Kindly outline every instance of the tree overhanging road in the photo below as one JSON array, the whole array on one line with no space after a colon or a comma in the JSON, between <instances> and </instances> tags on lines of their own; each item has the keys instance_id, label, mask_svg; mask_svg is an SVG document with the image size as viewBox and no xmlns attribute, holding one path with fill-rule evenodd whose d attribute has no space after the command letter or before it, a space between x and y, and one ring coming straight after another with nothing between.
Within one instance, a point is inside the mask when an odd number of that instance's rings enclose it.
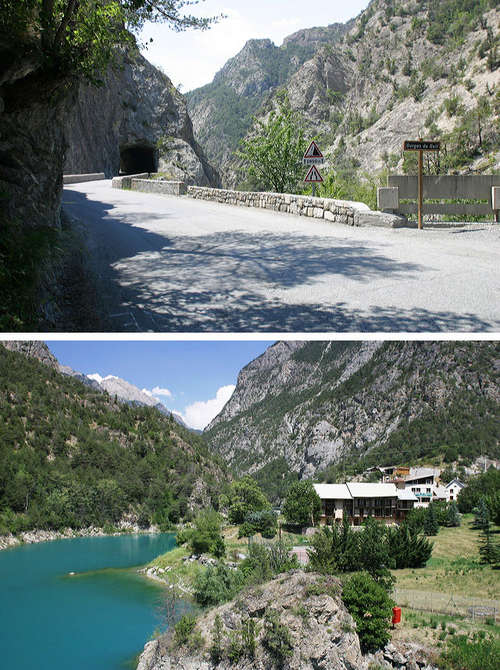
<instances>
[{"instance_id":1,"label":"tree overhanging road","mask_svg":"<svg viewBox=\"0 0 500 670\"><path fill-rule=\"evenodd\" d=\"M92 266L96 273L106 319L110 331L211 332L378 332L498 331L500 327L500 226L476 225L474 230L397 230L353 228L302 217L195 200L111 189L111 181L104 181L66 186L62 205L72 215L84 222Z\"/></svg>"}]
</instances>

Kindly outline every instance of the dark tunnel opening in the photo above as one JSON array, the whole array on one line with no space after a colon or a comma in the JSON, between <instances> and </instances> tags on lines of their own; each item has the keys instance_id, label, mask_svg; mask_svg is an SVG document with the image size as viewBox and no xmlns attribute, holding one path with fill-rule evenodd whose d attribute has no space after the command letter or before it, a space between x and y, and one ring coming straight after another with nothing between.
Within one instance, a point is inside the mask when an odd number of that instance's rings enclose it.
<instances>
[{"instance_id":1,"label":"dark tunnel opening","mask_svg":"<svg viewBox=\"0 0 500 670\"><path fill-rule=\"evenodd\" d=\"M124 148L120 149L120 174L130 174L151 173L156 171L156 161L155 148L143 145Z\"/></svg>"}]
</instances>

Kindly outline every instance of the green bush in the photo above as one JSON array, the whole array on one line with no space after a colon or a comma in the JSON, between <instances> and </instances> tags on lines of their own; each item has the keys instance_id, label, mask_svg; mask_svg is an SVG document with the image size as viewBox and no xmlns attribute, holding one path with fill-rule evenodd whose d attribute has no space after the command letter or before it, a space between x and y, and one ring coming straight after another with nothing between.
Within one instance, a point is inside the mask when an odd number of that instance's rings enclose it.
<instances>
[{"instance_id":1,"label":"green bush","mask_svg":"<svg viewBox=\"0 0 500 670\"><path fill-rule=\"evenodd\" d=\"M241 479L235 481L230 484L228 495L221 496L221 505L228 508L228 517L231 524L241 524L248 520L249 516L256 513L260 513L266 510L270 510L271 505L258 484L252 477L247 475Z\"/></svg>"},{"instance_id":2,"label":"green bush","mask_svg":"<svg viewBox=\"0 0 500 670\"><path fill-rule=\"evenodd\" d=\"M182 646L188 644L190 637L192 634L196 624L196 616L189 614L182 616L175 626L174 641L176 646Z\"/></svg>"},{"instance_id":3,"label":"green bush","mask_svg":"<svg viewBox=\"0 0 500 670\"><path fill-rule=\"evenodd\" d=\"M232 570L223 563L220 563L216 566L209 566L197 575L194 581L194 597L197 603L204 607L214 606L229 600L243 587L245 580L243 573L239 570Z\"/></svg>"},{"instance_id":4,"label":"green bush","mask_svg":"<svg viewBox=\"0 0 500 670\"><path fill-rule=\"evenodd\" d=\"M218 558L225 556L225 547L223 538L221 534L221 517L214 509L208 509L202 511L196 518L194 522L194 528L189 536L188 543L193 554L211 553Z\"/></svg>"},{"instance_id":5,"label":"green bush","mask_svg":"<svg viewBox=\"0 0 500 670\"><path fill-rule=\"evenodd\" d=\"M245 518L244 522L239 529L239 537L249 537L257 533L261 533L263 537L270 539L276 535L277 529L277 514L270 509L265 509L265 510L249 513Z\"/></svg>"},{"instance_id":6,"label":"green bush","mask_svg":"<svg viewBox=\"0 0 500 670\"><path fill-rule=\"evenodd\" d=\"M393 603L384 588L380 585L367 573L357 573L344 582L342 597L347 609L356 622L357 632L363 653L372 652L384 647L390 639L390 626Z\"/></svg>"},{"instance_id":7,"label":"green bush","mask_svg":"<svg viewBox=\"0 0 500 670\"><path fill-rule=\"evenodd\" d=\"M388 529L388 542L390 549L391 555L395 562L396 569L407 568L417 568L424 567L432 554L433 544L418 530L416 530L406 523L404 523L399 526L392 529Z\"/></svg>"}]
</instances>

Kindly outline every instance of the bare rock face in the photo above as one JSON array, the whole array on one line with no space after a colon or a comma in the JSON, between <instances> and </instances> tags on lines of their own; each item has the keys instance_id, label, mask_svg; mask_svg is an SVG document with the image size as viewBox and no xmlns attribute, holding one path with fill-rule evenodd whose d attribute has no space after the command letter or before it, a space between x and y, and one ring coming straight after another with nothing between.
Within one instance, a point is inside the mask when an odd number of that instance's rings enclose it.
<instances>
[{"instance_id":1,"label":"bare rock face","mask_svg":"<svg viewBox=\"0 0 500 670\"><path fill-rule=\"evenodd\" d=\"M433 342L374 342L278 342L240 372L235 390L225 407L206 429L205 434L211 449L216 451L241 474L254 473L264 466L282 460L286 463L286 472L297 472L301 478L311 477L331 464L344 460L352 463L372 449L395 448L390 446L395 434L404 435L420 422L430 421L436 412L459 416L464 426L475 423L480 406L488 406L487 415L498 411L500 392L495 376L499 357L499 346L495 343Z\"/></svg>"},{"instance_id":2,"label":"bare rock face","mask_svg":"<svg viewBox=\"0 0 500 670\"><path fill-rule=\"evenodd\" d=\"M168 637L148 643L139 661L138 670L209 670L216 667L220 670L269 670L279 666L266 645L266 616L274 612L280 622L288 631L291 641L291 655L287 657L285 667L289 670L365 670L366 664L361 654L358 636L355 631L355 623L342 602L340 582L334 578L326 579L314 573L306 573L299 570L280 575L264 585L252 589L228 603L210 611L198 620L195 629L201 636L202 646L194 651L186 647L176 648ZM231 637L239 636L242 628L249 620L256 625L254 659L244 652L236 664L228 659L227 648ZM221 660L215 667L210 658L210 649L213 644L215 617L220 617L222 624Z\"/></svg>"},{"instance_id":3,"label":"bare rock face","mask_svg":"<svg viewBox=\"0 0 500 670\"><path fill-rule=\"evenodd\" d=\"M77 104L70 110L65 130L68 147L64 169L66 173L82 173L103 172L109 177L122 172L128 174L159 171L172 172L172 178L181 179L190 184L217 186L219 182L218 174L209 164L203 152L193 137L192 126L183 96L178 92L168 77L152 65L135 50L130 50L122 55L119 65L109 68L102 87L85 86L80 87Z\"/></svg>"},{"instance_id":4,"label":"bare rock face","mask_svg":"<svg viewBox=\"0 0 500 670\"><path fill-rule=\"evenodd\" d=\"M50 85L54 83L37 80L35 74L23 80L20 72L18 79L3 83L0 94L0 209L7 220L19 222L25 227L45 226L55 228L59 227L62 189L62 167L65 149L64 126L68 101L74 98L70 89L69 98L63 98L58 90L51 90Z\"/></svg>"},{"instance_id":5,"label":"bare rock face","mask_svg":"<svg viewBox=\"0 0 500 670\"><path fill-rule=\"evenodd\" d=\"M48 347L44 342L36 341L5 341L1 343L8 350L20 353L31 358L35 358L44 364L57 370L59 370L59 364L55 356L50 351Z\"/></svg>"}]
</instances>

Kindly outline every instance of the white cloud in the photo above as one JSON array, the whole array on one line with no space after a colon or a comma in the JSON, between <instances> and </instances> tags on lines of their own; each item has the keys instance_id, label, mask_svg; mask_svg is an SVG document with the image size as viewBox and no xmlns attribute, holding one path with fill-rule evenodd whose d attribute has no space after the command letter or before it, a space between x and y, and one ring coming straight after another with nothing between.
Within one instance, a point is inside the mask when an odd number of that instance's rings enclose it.
<instances>
[{"instance_id":1,"label":"white cloud","mask_svg":"<svg viewBox=\"0 0 500 670\"><path fill-rule=\"evenodd\" d=\"M162 388L157 386L152 389L152 394L170 397L172 397L172 394L170 390L166 388Z\"/></svg>"},{"instance_id":2,"label":"white cloud","mask_svg":"<svg viewBox=\"0 0 500 670\"><path fill-rule=\"evenodd\" d=\"M193 428L201 430L205 428L216 415L220 412L231 396L235 388L235 385L226 385L218 389L215 397L205 401L198 401L186 407L182 416L183 419L187 425Z\"/></svg>"}]
</instances>

